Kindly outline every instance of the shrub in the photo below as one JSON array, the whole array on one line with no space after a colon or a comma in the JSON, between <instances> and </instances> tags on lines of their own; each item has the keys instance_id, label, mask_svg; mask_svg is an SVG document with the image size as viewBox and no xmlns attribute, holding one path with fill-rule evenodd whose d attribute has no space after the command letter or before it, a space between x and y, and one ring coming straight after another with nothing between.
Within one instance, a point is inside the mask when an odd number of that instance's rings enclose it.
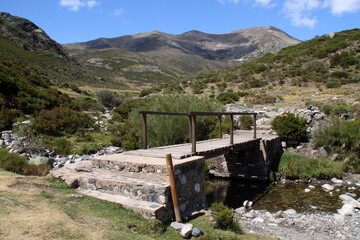
<instances>
[{"instance_id":1,"label":"shrub","mask_svg":"<svg viewBox=\"0 0 360 240\"><path fill-rule=\"evenodd\" d=\"M306 130L307 130L306 121L306 119L297 117L296 118L295 114L289 113L284 115L283 115L275 117L275 118L272 123L272 128L276 131L280 138L289 143L292 142L297 142L295 143L303 142L307 141L308 137Z\"/></svg>"},{"instance_id":2,"label":"shrub","mask_svg":"<svg viewBox=\"0 0 360 240\"><path fill-rule=\"evenodd\" d=\"M332 79L330 80L325 83L325 87L328 88L338 88L342 86L340 85L342 85L340 81Z\"/></svg>"},{"instance_id":3,"label":"shrub","mask_svg":"<svg viewBox=\"0 0 360 240\"><path fill-rule=\"evenodd\" d=\"M107 108L109 108L111 109L117 106L121 103L121 100L118 94L114 92L107 90L96 91L96 95L100 104Z\"/></svg>"},{"instance_id":4,"label":"shrub","mask_svg":"<svg viewBox=\"0 0 360 240\"><path fill-rule=\"evenodd\" d=\"M323 127L318 130L314 133L314 137L313 141L316 147L324 147L328 149L334 153L338 153L340 158L344 160L348 157L348 166L349 170L360 174L360 120L358 119L354 121L335 121L332 125Z\"/></svg>"},{"instance_id":5,"label":"shrub","mask_svg":"<svg viewBox=\"0 0 360 240\"><path fill-rule=\"evenodd\" d=\"M97 152L103 148L102 146L96 143L87 143L83 144L82 148L82 152L86 154L93 154Z\"/></svg>"},{"instance_id":6,"label":"shrub","mask_svg":"<svg viewBox=\"0 0 360 240\"><path fill-rule=\"evenodd\" d=\"M138 147L139 143L133 143L130 141L136 141L141 139L141 127L142 123L141 116L137 111L142 110L172 112L208 111L220 111L224 108L210 99L199 98L195 96L185 95L165 95L161 96L155 96L142 103L130 113L128 123L131 124L127 130L126 136L128 137L129 141L124 137L123 139L126 143L123 147L130 145ZM164 145L168 145L187 142L189 138L188 133L189 121L187 116L174 116L148 115L148 142L151 147ZM209 138L209 133L201 130L203 127L212 128L208 125L215 125L217 121L215 117L197 117L197 139L205 139Z\"/></svg>"},{"instance_id":7,"label":"shrub","mask_svg":"<svg viewBox=\"0 0 360 240\"><path fill-rule=\"evenodd\" d=\"M326 103L318 101L313 101L309 100L311 101L306 101L306 106L312 105L317 107L323 112L328 115L337 115L350 112L356 112L356 108L353 108L349 107L347 103L343 101L341 101L333 103Z\"/></svg>"},{"instance_id":8,"label":"shrub","mask_svg":"<svg viewBox=\"0 0 360 240\"><path fill-rule=\"evenodd\" d=\"M305 64L304 68L305 72L313 72L321 74L324 74L328 72L328 68L326 64L323 62L318 60L314 60L314 61L309 62Z\"/></svg>"},{"instance_id":9,"label":"shrub","mask_svg":"<svg viewBox=\"0 0 360 240\"><path fill-rule=\"evenodd\" d=\"M343 170L343 164L340 162L335 162L330 160L326 158L320 159L315 159L288 152L284 152L281 158L279 166L279 176L289 179L307 179L314 178L329 179L333 177L341 177Z\"/></svg>"},{"instance_id":10,"label":"shrub","mask_svg":"<svg viewBox=\"0 0 360 240\"><path fill-rule=\"evenodd\" d=\"M63 138L56 138L56 139L50 142L49 147L52 150L57 154L64 155L68 155L72 152L73 146L71 142Z\"/></svg>"},{"instance_id":11,"label":"shrub","mask_svg":"<svg viewBox=\"0 0 360 240\"><path fill-rule=\"evenodd\" d=\"M87 128L92 126L93 120L86 114L74 111L70 109L61 107L55 107L54 109L41 111L38 116L34 118L34 120L32 124L34 128L37 132L53 136L60 136L65 133L72 134L76 132L82 128Z\"/></svg>"},{"instance_id":12,"label":"shrub","mask_svg":"<svg viewBox=\"0 0 360 240\"><path fill-rule=\"evenodd\" d=\"M252 116L248 115L242 115L239 120L240 120L240 127L243 129L247 129L247 130L251 129L251 125L252 127L254 123L254 118Z\"/></svg>"},{"instance_id":13,"label":"shrub","mask_svg":"<svg viewBox=\"0 0 360 240\"><path fill-rule=\"evenodd\" d=\"M2 148L0 148L0 168L5 169L3 170L10 171L16 173L22 173L22 170L24 166L28 165L28 161L26 157L21 156L15 153L9 153L6 149Z\"/></svg>"},{"instance_id":14,"label":"shrub","mask_svg":"<svg viewBox=\"0 0 360 240\"><path fill-rule=\"evenodd\" d=\"M26 175L39 176L47 176L52 168L53 167L49 164L42 164L40 165L27 165L23 166L22 170L22 174Z\"/></svg>"},{"instance_id":15,"label":"shrub","mask_svg":"<svg viewBox=\"0 0 360 240\"><path fill-rule=\"evenodd\" d=\"M218 203L216 202L211 205L210 210L214 211L215 213L215 227L236 232L237 233L241 233L241 227L238 222L234 221L234 215L233 210L229 208L222 203Z\"/></svg>"},{"instance_id":16,"label":"shrub","mask_svg":"<svg viewBox=\"0 0 360 240\"><path fill-rule=\"evenodd\" d=\"M237 93L231 92L222 92L218 94L216 98L220 103L226 104L233 103L239 100L239 97Z\"/></svg>"},{"instance_id":17,"label":"shrub","mask_svg":"<svg viewBox=\"0 0 360 240\"><path fill-rule=\"evenodd\" d=\"M0 130L11 129L13 124L14 123L16 118L19 116L19 112L16 110L12 110L4 108L1 108L0 111Z\"/></svg>"}]
</instances>

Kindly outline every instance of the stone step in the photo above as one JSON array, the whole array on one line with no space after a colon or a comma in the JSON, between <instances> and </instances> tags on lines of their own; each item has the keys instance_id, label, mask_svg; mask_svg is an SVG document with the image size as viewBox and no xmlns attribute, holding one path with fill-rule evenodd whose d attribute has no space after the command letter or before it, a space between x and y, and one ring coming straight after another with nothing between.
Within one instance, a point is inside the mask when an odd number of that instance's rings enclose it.
<instances>
[{"instance_id":1,"label":"stone step","mask_svg":"<svg viewBox=\"0 0 360 240\"><path fill-rule=\"evenodd\" d=\"M84 189L81 188L76 191L82 194L103 200L120 204L125 208L129 209L138 213L146 218L157 219L164 222L170 220L172 215L172 211L161 204L157 203L137 200L133 199L123 196L119 195L115 195L94 190Z\"/></svg>"},{"instance_id":2,"label":"stone step","mask_svg":"<svg viewBox=\"0 0 360 240\"><path fill-rule=\"evenodd\" d=\"M79 177L78 182L79 187L83 189L95 190L116 195L122 195L133 199L145 201L154 202L162 204L168 204L169 201L170 191L169 183L155 180L133 178L124 176L121 176L119 172L109 171L102 171L98 169L93 169L92 172L84 173Z\"/></svg>"}]
</instances>

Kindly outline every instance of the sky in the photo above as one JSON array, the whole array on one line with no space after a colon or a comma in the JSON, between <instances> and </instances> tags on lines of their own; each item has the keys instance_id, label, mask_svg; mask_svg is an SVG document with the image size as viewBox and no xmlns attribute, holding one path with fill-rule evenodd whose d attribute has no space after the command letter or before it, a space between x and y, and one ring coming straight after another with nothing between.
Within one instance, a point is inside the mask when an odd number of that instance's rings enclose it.
<instances>
[{"instance_id":1,"label":"sky","mask_svg":"<svg viewBox=\"0 0 360 240\"><path fill-rule=\"evenodd\" d=\"M110 38L156 30L172 34L180 34L192 30L196 30L208 33L225 33L252 27L273 26L300 40L308 40L318 35L356 28L360 28L360 0L0 0L0 12L7 12L13 15L28 19L44 30L51 38L60 43L68 43L90 41L101 37Z\"/></svg>"}]
</instances>

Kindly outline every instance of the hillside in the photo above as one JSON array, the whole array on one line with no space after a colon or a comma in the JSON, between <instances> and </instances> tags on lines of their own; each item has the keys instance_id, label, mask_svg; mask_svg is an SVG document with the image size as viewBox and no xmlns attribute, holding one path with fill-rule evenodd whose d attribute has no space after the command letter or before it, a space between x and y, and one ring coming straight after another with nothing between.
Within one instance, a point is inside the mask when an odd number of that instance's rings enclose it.
<instances>
[{"instance_id":1,"label":"hillside","mask_svg":"<svg viewBox=\"0 0 360 240\"><path fill-rule=\"evenodd\" d=\"M102 38L87 42L67 44L63 45L67 51L84 65L95 70L100 76L121 79L126 79L135 84L158 83L168 82L169 80L178 78L185 75L194 74L201 70L207 71L233 65L252 58L260 56L266 53L274 53L284 47L295 44L300 42L278 29L273 27L259 27L246 29L224 34L209 34L197 31L191 31L178 35L174 35L156 31L107 39Z\"/></svg>"},{"instance_id":2,"label":"hillside","mask_svg":"<svg viewBox=\"0 0 360 240\"><path fill-rule=\"evenodd\" d=\"M245 96L251 98L256 93L268 93L272 95L286 95L291 93L290 89L296 90L302 87L311 89L315 92L320 92L327 89L336 89L346 84L355 84L356 89L352 89L349 93L359 88L358 84L360 79L360 29L355 29L322 36L285 48L274 54L266 54L260 58L227 68L206 73L201 72L191 77L185 78L179 81L164 85L162 90L169 91L184 91L190 93L200 94L205 93L213 97L217 97L220 93L228 91L232 92L237 91L237 97L241 97Z\"/></svg>"},{"instance_id":3,"label":"hillside","mask_svg":"<svg viewBox=\"0 0 360 240\"><path fill-rule=\"evenodd\" d=\"M7 13L0 13L0 64L12 65L15 71L21 73L20 75L27 76L29 71L41 79L55 85L61 85L64 83L105 87L111 87L116 84L110 80L98 77L89 69L85 68L78 63L76 59L72 58L60 44L53 40L40 28L30 21L19 17L13 16ZM116 86L124 86L117 81ZM24 66L20 68L15 69L15 66Z\"/></svg>"}]
</instances>

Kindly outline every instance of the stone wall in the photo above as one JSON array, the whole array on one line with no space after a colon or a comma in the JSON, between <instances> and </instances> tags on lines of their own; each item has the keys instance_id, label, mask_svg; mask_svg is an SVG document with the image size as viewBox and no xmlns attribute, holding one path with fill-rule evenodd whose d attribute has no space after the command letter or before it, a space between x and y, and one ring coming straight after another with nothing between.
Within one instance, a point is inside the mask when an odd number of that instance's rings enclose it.
<instances>
[{"instance_id":1,"label":"stone wall","mask_svg":"<svg viewBox=\"0 0 360 240\"><path fill-rule=\"evenodd\" d=\"M206 207L205 187L204 185L205 175L204 167L205 163L205 158L199 158L196 160L192 161L181 164L175 164L176 160L174 160L175 165L174 170L176 185L178 195L181 214L183 218L189 217L193 212L198 211Z\"/></svg>"},{"instance_id":2,"label":"stone wall","mask_svg":"<svg viewBox=\"0 0 360 240\"><path fill-rule=\"evenodd\" d=\"M268 180L271 172L277 170L280 159L283 152L280 139L277 137L267 139L259 139L252 144L254 145L236 152L235 151L231 151L210 161L210 174L219 177L227 177L243 179L258 180Z\"/></svg>"}]
</instances>

